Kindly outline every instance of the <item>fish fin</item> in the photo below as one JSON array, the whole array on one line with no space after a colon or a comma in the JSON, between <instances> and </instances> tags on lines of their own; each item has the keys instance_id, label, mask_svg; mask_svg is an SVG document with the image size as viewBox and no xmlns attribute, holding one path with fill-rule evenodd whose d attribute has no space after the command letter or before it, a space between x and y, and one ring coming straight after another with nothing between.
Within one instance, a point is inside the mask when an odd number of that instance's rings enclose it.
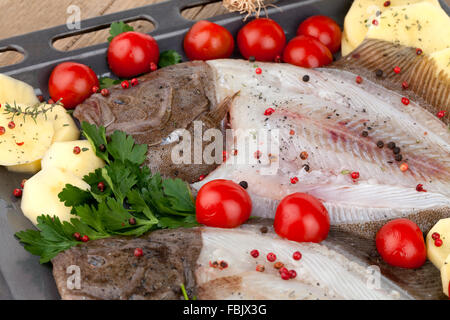
<instances>
[{"instance_id":1,"label":"fish fin","mask_svg":"<svg viewBox=\"0 0 450 320\"><path fill-rule=\"evenodd\" d=\"M204 115L202 116L202 120L208 120L205 122L210 123L211 123L212 127L218 127L221 122L226 116L229 111L231 104L235 98L239 95L240 91L238 92L237 92L231 96L227 96L226 98L221 101L219 105Z\"/></svg>"},{"instance_id":2,"label":"fish fin","mask_svg":"<svg viewBox=\"0 0 450 320\"><path fill-rule=\"evenodd\" d=\"M350 54L331 65L332 68L347 70L358 74L382 85L388 89L397 91L403 95L415 100L421 100L425 102L424 107L432 113L435 114L440 111L445 111L445 116L441 119L448 125L450 121L450 78L444 70L440 70L436 62L429 56L425 54L417 54L417 48L407 47L389 42L375 39L367 39ZM384 74L380 77L376 76L376 70L382 70ZM408 85L408 90L402 89L402 84L405 80ZM397 74L393 71L396 66L400 67L401 72Z\"/></svg>"}]
</instances>

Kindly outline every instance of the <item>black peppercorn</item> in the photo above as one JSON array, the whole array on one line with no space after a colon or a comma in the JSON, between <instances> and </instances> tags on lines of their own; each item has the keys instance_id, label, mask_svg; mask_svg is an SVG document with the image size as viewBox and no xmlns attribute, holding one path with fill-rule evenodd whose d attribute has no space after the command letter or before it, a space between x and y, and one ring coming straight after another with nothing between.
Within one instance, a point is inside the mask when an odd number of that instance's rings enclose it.
<instances>
[{"instance_id":1,"label":"black peppercorn","mask_svg":"<svg viewBox=\"0 0 450 320\"><path fill-rule=\"evenodd\" d=\"M399 154L401 150L400 149L399 147L395 147L394 149L393 147L393 153L395 154Z\"/></svg>"},{"instance_id":2,"label":"black peppercorn","mask_svg":"<svg viewBox=\"0 0 450 320\"><path fill-rule=\"evenodd\" d=\"M255 62L256 60L257 59L253 56L250 56L249 59L250 62Z\"/></svg>"},{"instance_id":3,"label":"black peppercorn","mask_svg":"<svg viewBox=\"0 0 450 320\"><path fill-rule=\"evenodd\" d=\"M383 71L381 69L377 69L375 73L377 77L382 77L383 75Z\"/></svg>"},{"instance_id":4,"label":"black peppercorn","mask_svg":"<svg viewBox=\"0 0 450 320\"><path fill-rule=\"evenodd\" d=\"M310 76L308 75L304 75L302 80L305 82L308 82L310 80Z\"/></svg>"},{"instance_id":5,"label":"black peppercorn","mask_svg":"<svg viewBox=\"0 0 450 320\"><path fill-rule=\"evenodd\" d=\"M102 145L99 145L99 149L101 152L105 152L106 150L106 146L104 144L100 144Z\"/></svg>"},{"instance_id":6,"label":"black peppercorn","mask_svg":"<svg viewBox=\"0 0 450 320\"><path fill-rule=\"evenodd\" d=\"M378 141L377 143L377 147L382 148L384 147L384 145L383 141Z\"/></svg>"},{"instance_id":7,"label":"black peppercorn","mask_svg":"<svg viewBox=\"0 0 450 320\"><path fill-rule=\"evenodd\" d=\"M360 134L364 137L367 137L368 136L368 132L366 131L362 131L362 134Z\"/></svg>"},{"instance_id":8,"label":"black peppercorn","mask_svg":"<svg viewBox=\"0 0 450 320\"><path fill-rule=\"evenodd\" d=\"M310 171L310 166L308 164L304 164L306 165L303 165L303 167L307 173L308 172Z\"/></svg>"},{"instance_id":9,"label":"black peppercorn","mask_svg":"<svg viewBox=\"0 0 450 320\"><path fill-rule=\"evenodd\" d=\"M239 184L242 188L247 189L248 187L248 183L245 181L241 181Z\"/></svg>"},{"instance_id":10,"label":"black peppercorn","mask_svg":"<svg viewBox=\"0 0 450 320\"><path fill-rule=\"evenodd\" d=\"M395 156L395 160L398 161L402 161L403 158L401 154L396 154Z\"/></svg>"},{"instance_id":11,"label":"black peppercorn","mask_svg":"<svg viewBox=\"0 0 450 320\"><path fill-rule=\"evenodd\" d=\"M391 150L395 148L396 146L394 142L389 142L387 145L388 148L391 149Z\"/></svg>"}]
</instances>

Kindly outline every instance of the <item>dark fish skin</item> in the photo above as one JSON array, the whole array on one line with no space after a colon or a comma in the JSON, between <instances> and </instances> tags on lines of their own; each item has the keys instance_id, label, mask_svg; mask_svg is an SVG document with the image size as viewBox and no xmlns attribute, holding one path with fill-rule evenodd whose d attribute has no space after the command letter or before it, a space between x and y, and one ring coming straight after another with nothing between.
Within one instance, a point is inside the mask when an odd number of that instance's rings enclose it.
<instances>
[{"instance_id":1,"label":"dark fish skin","mask_svg":"<svg viewBox=\"0 0 450 320\"><path fill-rule=\"evenodd\" d=\"M217 164L174 165L170 159L172 147L176 144L168 145L160 145L172 132L178 129L193 130L193 121L203 121L203 131L212 128L220 128L227 113L229 100L218 102L216 98L212 71L208 64L201 62L188 62L164 68L139 78L140 84L125 90L119 85L110 89L110 94L107 98L99 94L94 95L76 108L74 115L80 122L85 121L98 125L105 126L108 135L117 130L122 130L133 136L138 144L147 144L149 148L147 163L151 164L151 168L156 170L165 176L178 177L190 182L196 181L200 175L206 175L217 167Z\"/></svg>"},{"instance_id":2,"label":"dark fish skin","mask_svg":"<svg viewBox=\"0 0 450 320\"><path fill-rule=\"evenodd\" d=\"M63 299L182 299L180 284L185 284L189 297L208 298L220 298L219 292L228 290L230 285L237 290L244 290L239 287L241 281L240 276L225 277L197 287L194 273L202 247L201 228L192 229L159 230L137 239L118 237L94 241L70 249L53 259L53 272L58 289ZM329 236L324 244L352 260L356 258L370 265L379 265L382 274L417 299L446 299L442 291L439 271L428 261L423 267L414 270L398 268L387 265L378 254L374 242L337 229L332 227ZM244 228L251 228L256 233L266 236L269 243L274 232L271 227L273 221L269 219L252 219ZM68 290L66 267L77 264L81 270L81 290ZM133 257L133 250L138 247L144 249L144 256L139 258Z\"/></svg>"}]
</instances>

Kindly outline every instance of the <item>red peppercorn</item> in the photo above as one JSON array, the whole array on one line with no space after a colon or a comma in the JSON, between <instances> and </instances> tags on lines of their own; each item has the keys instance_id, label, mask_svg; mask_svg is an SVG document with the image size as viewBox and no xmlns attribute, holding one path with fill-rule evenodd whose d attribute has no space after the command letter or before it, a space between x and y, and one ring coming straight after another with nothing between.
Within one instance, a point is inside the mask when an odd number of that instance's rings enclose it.
<instances>
[{"instance_id":1,"label":"red peppercorn","mask_svg":"<svg viewBox=\"0 0 450 320\"><path fill-rule=\"evenodd\" d=\"M258 67L258 68L255 69L256 74L261 74L262 73L262 69Z\"/></svg>"},{"instance_id":2,"label":"red peppercorn","mask_svg":"<svg viewBox=\"0 0 450 320\"><path fill-rule=\"evenodd\" d=\"M269 108L265 110L264 114L265 116L269 116L273 114L275 111L273 108Z\"/></svg>"},{"instance_id":3,"label":"red peppercorn","mask_svg":"<svg viewBox=\"0 0 450 320\"><path fill-rule=\"evenodd\" d=\"M422 49L418 48L416 50L416 54L419 55L421 55L423 53Z\"/></svg>"},{"instance_id":4,"label":"red peppercorn","mask_svg":"<svg viewBox=\"0 0 450 320\"><path fill-rule=\"evenodd\" d=\"M257 265L256 267L256 271L259 272L264 272L265 271L265 267L262 265Z\"/></svg>"},{"instance_id":5,"label":"red peppercorn","mask_svg":"<svg viewBox=\"0 0 450 320\"><path fill-rule=\"evenodd\" d=\"M77 155L81 153L81 150L79 146L75 146L73 150L73 153Z\"/></svg>"},{"instance_id":6,"label":"red peppercorn","mask_svg":"<svg viewBox=\"0 0 450 320\"><path fill-rule=\"evenodd\" d=\"M432 235L432 239L435 240L440 239L440 234L436 232L435 231Z\"/></svg>"},{"instance_id":7,"label":"red peppercorn","mask_svg":"<svg viewBox=\"0 0 450 320\"><path fill-rule=\"evenodd\" d=\"M262 155L261 151L257 150L254 154L254 156L256 159L260 159L261 155Z\"/></svg>"},{"instance_id":8,"label":"red peppercorn","mask_svg":"<svg viewBox=\"0 0 450 320\"><path fill-rule=\"evenodd\" d=\"M122 82L121 85L123 89L128 89L130 85L128 81L126 80Z\"/></svg>"},{"instance_id":9,"label":"red peppercorn","mask_svg":"<svg viewBox=\"0 0 450 320\"><path fill-rule=\"evenodd\" d=\"M253 258L257 258L259 255L259 251L255 249L250 252L250 253Z\"/></svg>"},{"instance_id":10,"label":"red peppercorn","mask_svg":"<svg viewBox=\"0 0 450 320\"><path fill-rule=\"evenodd\" d=\"M403 162L400 166L400 170L403 172L407 171L409 167L408 168L408 164L404 163Z\"/></svg>"},{"instance_id":11,"label":"red peppercorn","mask_svg":"<svg viewBox=\"0 0 450 320\"><path fill-rule=\"evenodd\" d=\"M102 89L101 91L101 95L105 97L109 96L110 92L108 89Z\"/></svg>"},{"instance_id":12,"label":"red peppercorn","mask_svg":"<svg viewBox=\"0 0 450 320\"><path fill-rule=\"evenodd\" d=\"M295 135L295 131L291 129L289 133L291 135Z\"/></svg>"},{"instance_id":13,"label":"red peppercorn","mask_svg":"<svg viewBox=\"0 0 450 320\"><path fill-rule=\"evenodd\" d=\"M359 172L352 172L351 174L351 178L355 180L358 179L359 179L360 175Z\"/></svg>"},{"instance_id":14,"label":"red peppercorn","mask_svg":"<svg viewBox=\"0 0 450 320\"><path fill-rule=\"evenodd\" d=\"M6 130L3 126L0 126L0 136L4 134L5 134Z\"/></svg>"},{"instance_id":15,"label":"red peppercorn","mask_svg":"<svg viewBox=\"0 0 450 320\"><path fill-rule=\"evenodd\" d=\"M355 80L357 84L358 82L358 84L362 83L363 80L362 77L358 76L356 76L356 80Z\"/></svg>"},{"instance_id":16,"label":"red peppercorn","mask_svg":"<svg viewBox=\"0 0 450 320\"><path fill-rule=\"evenodd\" d=\"M423 188L423 184L418 184L416 187L416 191L421 192L428 192L424 189Z\"/></svg>"},{"instance_id":17,"label":"red peppercorn","mask_svg":"<svg viewBox=\"0 0 450 320\"><path fill-rule=\"evenodd\" d=\"M274 60L276 63L280 63L281 61L281 57L278 55L277 55Z\"/></svg>"},{"instance_id":18,"label":"red peppercorn","mask_svg":"<svg viewBox=\"0 0 450 320\"><path fill-rule=\"evenodd\" d=\"M44 95L37 95L37 97L39 101L40 103L41 101L41 103L45 101L44 97L42 96Z\"/></svg>"},{"instance_id":19,"label":"red peppercorn","mask_svg":"<svg viewBox=\"0 0 450 320\"><path fill-rule=\"evenodd\" d=\"M77 241L81 241L81 234L79 232L75 232L73 235L73 236Z\"/></svg>"},{"instance_id":20,"label":"red peppercorn","mask_svg":"<svg viewBox=\"0 0 450 320\"><path fill-rule=\"evenodd\" d=\"M94 93L94 94L99 92L100 88L97 86L93 86L92 89L92 93Z\"/></svg>"},{"instance_id":21,"label":"red peppercorn","mask_svg":"<svg viewBox=\"0 0 450 320\"><path fill-rule=\"evenodd\" d=\"M82 236L81 241L84 242L88 242L90 240L88 236L87 235L83 235L85 236Z\"/></svg>"},{"instance_id":22,"label":"red peppercorn","mask_svg":"<svg viewBox=\"0 0 450 320\"><path fill-rule=\"evenodd\" d=\"M293 253L293 259L298 261L299 260L302 258L302 254L298 251L297 251Z\"/></svg>"},{"instance_id":23,"label":"red peppercorn","mask_svg":"<svg viewBox=\"0 0 450 320\"><path fill-rule=\"evenodd\" d=\"M136 248L134 251L134 256L137 257L142 257L143 255L143 250L140 248Z\"/></svg>"},{"instance_id":24,"label":"red peppercorn","mask_svg":"<svg viewBox=\"0 0 450 320\"><path fill-rule=\"evenodd\" d=\"M405 105L409 105L410 101L408 98L404 97L402 97L401 102Z\"/></svg>"},{"instance_id":25,"label":"red peppercorn","mask_svg":"<svg viewBox=\"0 0 450 320\"><path fill-rule=\"evenodd\" d=\"M306 160L308 158L309 154L305 151L304 151L300 153L300 157L302 160Z\"/></svg>"},{"instance_id":26,"label":"red peppercorn","mask_svg":"<svg viewBox=\"0 0 450 320\"><path fill-rule=\"evenodd\" d=\"M376 26L378 25L378 20L374 19L373 21L372 19L372 24Z\"/></svg>"},{"instance_id":27,"label":"red peppercorn","mask_svg":"<svg viewBox=\"0 0 450 320\"><path fill-rule=\"evenodd\" d=\"M299 181L298 177L294 177L290 179L291 184L295 184Z\"/></svg>"},{"instance_id":28,"label":"red peppercorn","mask_svg":"<svg viewBox=\"0 0 450 320\"><path fill-rule=\"evenodd\" d=\"M438 238L440 239L436 239L434 242L435 246L437 247L441 247L443 243L442 239Z\"/></svg>"},{"instance_id":29,"label":"red peppercorn","mask_svg":"<svg viewBox=\"0 0 450 320\"><path fill-rule=\"evenodd\" d=\"M104 192L105 186L106 185L102 182L99 182L97 186L100 192Z\"/></svg>"},{"instance_id":30,"label":"red peppercorn","mask_svg":"<svg viewBox=\"0 0 450 320\"><path fill-rule=\"evenodd\" d=\"M385 1L383 5L385 6L383 7L387 7L390 6L391 2L389 1Z\"/></svg>"},{"instance_id":31,"label":"red peppercorn","mask_svg":"<svg viewBox=\"0 0 450 320\"><path fill-rule=\"evenodd\" d=\"M139 80L137 78L133 78L131 81L131 84L133 87L139 84Z\"/></svg>"},{"instance_id":32,"label":"red peppercorn","mask_svg":"<svg viewBox=\"0 0 450 320\"><path fill-rule=\"evenodd\" d=\"M17 188L13 190L13 194L16 198L20 198L22 195L22 189Z\"/></svg>"},{"instance_id":33,"label":"red peppercorn","mask_svg":"<svg viewBox=\"0 0 450 320\"><path fill-rule=\"evenodd\" d=\"M158 69L157 65L153 62L151 62L150 65L150 69L152 72L157 70Z\"/></svg>"},{"instance_id":34,"label":"red peppercorn","mask_svg":"<svg viewBox=\"0 0 450 320\"><path fill-rule=\"evenodd\" d=\"M55 104L55 101L52 99L50 99L46 102L49 104Z\"/></svg>"},{"instance_id":35,"label":"red peppercorn","mask_svg":"<svg viewBox=\"0 0 450 320\"><path fill-rule=\"evenodd\" d=\"M276 259L276 255L273 253L271 252L267 254L267 260L270 262L274 262Z\"/></svg>"},{"instance_id":36,"label":"red peppercorn","mask_svg":"<svg viewBox=\"0 0 450 320\"><path fill-rule=\"evenodd\" d=\"M409 85L407 81L403 81L402 84L402 89L408 89Z\"/></svg>"},{"instance_id":37,"label":"red peppercorn","mask_svg":"<svg viewBox=\"0 0 450 320\"><path fill-rule=\"evenodd\" d=\"M200 181L204 180L206 176L204 175L200 175L200 178L199 176L198 181Z\"/></svg>"},{"instance_id":38,"label":"red peppercorn","mask_svg":"<svg viewBox=\"0 0 450 320\"><path fill-rule=\"evenodd\" d=\"M443 118L445 115L445 111L440 111L437 113L437 117L439 118Z\"/></svg>"},{"instance_id":39,"label":"red peppercorn","mask_svg":"<svg viewBox=\"0 0 450 320\"><path fill-rule=\"evenodd\" d=\"M289 271L284 272L280 273L282 279L285 280L289 280L291 278L290 275Z\"/></svg>"},{"instance_id":40,"label":"red peppercorn","mask_svg":"<svg viewBox=\"0 0 450 320\"><path fill-rule=\"evenodd\" d=\"M13 121L10 121L8 124L8 128L10 129L14 129L16 125L15 124Z\"/></svg>"},{"instance_id":41,"label":"red peppercorn","mask_svg":"<svg viewBox=\"0 0 450 320\"><path fill-rule=\"evenodd\" d=\"M289 273L291 279L293 279L297 277L297 274L295 270L290 270Z\"/></svg>"},{"instance_id":42,"label":"red peppercorn","mask_svg":"<svg viewBox=\"0 0 450 320\"><path fill-rule=\"evenodd\" d=\"M23 189L27 180L28 179L23 179L21 183L21 188Z\"/></svg>"},{"instance_id":43,"label":"red peppercorn","mask_svg":"<svg viewBox=\"0 0 450 320\"><path fill-rule=\"evenodd\" d=\"M394 67L393 71L397 74L399 74L401 72L401 68L399 66L395 66L397 67Z\"/></svg>"}]
</instances>

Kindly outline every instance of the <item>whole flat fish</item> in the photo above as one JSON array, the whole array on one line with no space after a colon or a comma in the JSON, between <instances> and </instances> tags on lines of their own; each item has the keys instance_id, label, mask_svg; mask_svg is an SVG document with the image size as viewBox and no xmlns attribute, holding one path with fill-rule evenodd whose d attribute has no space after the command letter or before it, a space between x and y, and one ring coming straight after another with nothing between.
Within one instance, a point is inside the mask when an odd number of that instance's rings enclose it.
<instances>
[{"instance_id":1,"label":"whole flat fish","mask_svg":"<svg viewBox=\"0 0 450 320\"><path fill-rule=\"evenodd\" d=\"M414 49L372 40L364 43L351 56L329 68L311 70L285 64L250 62L239 60L219 60L187 63L164 68L147 76L140 86L126 91L116 88L108 98L96 96L77 108L74 115L79 119L106 126L109 133L118 128L137 137L139 142L149 144L148 166L166 175L180 177L190 182L202 180L193 184L195 190L209 181L220 178L246 182L254 204L252 215L271 218L280 200L293 192L306 192L322 200L329 212L332 224L370 238L389 218L406 217L416 221L425 232L439 219L450 216L450 132L448 128L450 109L450 79L434 72L433 61L425 56L417 56ZM189 155L189 163L173 162L173 152L185 138L180 139L180 128L192 133L192 142L183 152ZM200 132L200 161L194 157ZM218 128L222 133L228 128L222 139L209 130ZM208 152L219 161L211 162L204 161ZM398 64L402 73L398 76L392 69ZM403 81L408 81L410 90L401 89ZM195 121L203 123L196 136ZM225 145L224 150L210 147L215 144ZM437 109L445 112L442 118L436 116ZM117 99L130 103L116 104ZM361 75L362 81L355 81Z\"/></svg>"},{"instance_id":2,"label":"whole flat fish","mask_svg":"<svg viewBox=\"0 0 450 320\"><path fill-rule=\"evenodd\" d=\"M347 233L332 230L328 239L321 244L293 242L281 239L273 232L270 220L257 219L237 229L220 229L204 227L190 229L158 230L138 239L114 238L93 241L70 249L53 259L53 271L58 289L63 299L183 299L181 285L185 285L189 298L208 299L304 299L308 300L327 299L433 299L444 298L439 277L439 271L429 262L418 270L411 270L389 267L381 261L372 242ZM276 262L282 263L287 270L295 270L297 276L289 280L282 280ZM142 248L144 255L138 258L133 255L135 248ZM271 252L276 255L277 261L269 262L265 256ZM296 250L302 253L301 260L293 260L293 254ZM253 250L259 250L259 255L256 259L249 253Z\"/></svg>"}]
</instances>

